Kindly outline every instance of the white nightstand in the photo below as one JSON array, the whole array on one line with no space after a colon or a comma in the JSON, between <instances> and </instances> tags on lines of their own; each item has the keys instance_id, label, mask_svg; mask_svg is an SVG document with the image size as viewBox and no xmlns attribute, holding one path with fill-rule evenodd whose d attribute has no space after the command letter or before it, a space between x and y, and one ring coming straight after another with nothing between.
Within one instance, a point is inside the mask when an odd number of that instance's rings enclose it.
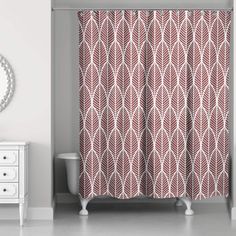
<instances>
[{"instance_id":1,"label":"white nightstand","mask_svg":"<svg viewBox=\"0 0 236 236\"><path fill-rule=\"evenodd\" d=\"M0 204L9 204L13 203L14 204L19 203L19 209L20 225L23 226L23 220L27 217L28 199L28 143L24 142L7 142L3 141L5 142L0 142Z\"/></svg>"}]
</instances>

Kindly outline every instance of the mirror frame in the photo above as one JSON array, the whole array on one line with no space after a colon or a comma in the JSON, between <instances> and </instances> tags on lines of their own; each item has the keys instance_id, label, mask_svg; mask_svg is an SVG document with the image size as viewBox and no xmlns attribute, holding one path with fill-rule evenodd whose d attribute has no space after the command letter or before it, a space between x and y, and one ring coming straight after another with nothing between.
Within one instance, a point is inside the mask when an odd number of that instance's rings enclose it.
<instances>
[{"instance_id":1,"label":"mirror frame","mask_svg":"<svg viewBox=\"0 0 236 236\"><path fill-rule=\"evenodd\" d=\"M7 85L6 93L1 97L3 97L1 101L0 99L0 112L4 110L7 106L11 100L14 93L15 87L15 80L14 73L11 66L7 60L6 59L6 58L1 55L0 56L0 65L5 72L6 73Z\"/></svg>"}]
</instances>

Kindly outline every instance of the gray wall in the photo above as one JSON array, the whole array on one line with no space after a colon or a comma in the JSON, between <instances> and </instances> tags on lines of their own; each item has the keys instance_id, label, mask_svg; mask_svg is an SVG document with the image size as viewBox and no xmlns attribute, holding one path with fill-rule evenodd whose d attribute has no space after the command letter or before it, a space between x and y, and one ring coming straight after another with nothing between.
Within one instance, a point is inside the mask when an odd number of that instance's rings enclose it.
<instances>
[{"instance_id":1,"label":"gray wall","mask_svg":"<svg viewBox=\"0 0 236 236\"><path fill-rule=\"evenodd\" d=\"M79 136L78 137L79 129L79 118L78 81L78 62L77 58L78 32L77 28L78 24L76 13L65 11L54 12L55 30L55 55L54 53L55 61L55 104L55 153L68 152L78 152ZM67 192L66 180L64 162L55 159L55 188L56 192Z\"/></svg>"},{"instance_id":2,"label":"gray wall","mask_svg":"<svg viewBox=\"0 0 236 236\"><path fill-rule=\"evenodd\" d=\"M65 152L78 151L78 145L79 139L78 135L79 129L78 106L77 81L78 81L78 37L77 33L78 25L76 11L55 11L55 72L56 76L55 81L55 153ZM184 0L180 1L172 0L128 0L119 0L115 1L109 0L99 0L95 1L89 0L55 0L55 6L58 7L94 8L223 8L232 7L234 1L230 0ZM64 162L55 160L55 176L56 192L59 193L67 192L66 180Z\"/></svg>"},{"instance_id":3,"label":"gray wall","mask_svg":"<svg viewBox=\"0 0 236 236\"><path fill-rule=\"evenodd\" d=\"M12 66L15 74L16 82L15 92L12 100L7 108L0 113L0 140L30 141L29 162L29 206L32 208L45 207L50 209L52 205L52 157L53 149L51 143L52 126L51 123L51 61L51 2L48 0L23 0L19 1L15 0L0 0L0 24L1 34L0 53L8 59Z\"/></svg>"}]
</instances>

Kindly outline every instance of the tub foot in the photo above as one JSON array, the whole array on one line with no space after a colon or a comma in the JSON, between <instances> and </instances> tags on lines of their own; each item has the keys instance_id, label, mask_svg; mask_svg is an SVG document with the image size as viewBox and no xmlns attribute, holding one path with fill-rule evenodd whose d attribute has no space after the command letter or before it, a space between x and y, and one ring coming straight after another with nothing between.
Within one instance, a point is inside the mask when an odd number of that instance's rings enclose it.
<instances>
[{"instance_id":1,"label":"tub foot","mask_svg":"<svg viewBox=\"0 0 236 236\"><path fill-rule=\"evenodd\" d=\"M186 216L190 216L194 215L194 211L191 209L192 201L187 197L183 197L185 198L181 198L181 201L186 205L187 209L185 210L185 214Z\"/></svg>"},{"instance_id":2,"label":"tub foot","mask_svg":"<svg viewBox=\"0 0 236 236\"><path fill-rule=\"evenodd\" d=\"M180 198L176 198L176 204L175 202L176 207L180 207L183 206L183 203Z\"/></svg>"},{"instance_id":3,"label":"tub foot","mask_svg":"<svg viewBox=\"0 0 236 236\"><path fill-rule=\"evenodd\" d=\"M88 212L86 208L87 208L87 205L91 199L83 199L81 198L80 200L82 208L80 212L78 213L82 216L87 216L88 214Z\"/></svg>"}]
</instances>

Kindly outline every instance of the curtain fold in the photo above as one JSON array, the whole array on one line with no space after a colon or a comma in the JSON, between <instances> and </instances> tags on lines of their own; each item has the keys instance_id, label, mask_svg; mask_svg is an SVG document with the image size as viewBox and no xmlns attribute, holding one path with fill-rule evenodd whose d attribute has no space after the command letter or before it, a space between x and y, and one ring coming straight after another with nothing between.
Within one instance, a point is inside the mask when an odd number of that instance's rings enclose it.
<instances>
[{"instance_id":1,"label":"curtain fold","mask_svg":"<svg viewBox=\"0 0 236 236\"><path fill-rule=\"evenodd\" d=\"M80 196L84 199L104 195L122 199L144 196L156 198L189 197L193 199L201 199L216 196L228 196L229 174L228 98L229 89L228 85L230 54L230 37L231 11L224 11L196 10L192 11L176 10L148 11L116 10L112 11L99 10L95 11L78 11L79 27L80 116Z\"/></svg>"}]
</instances>

